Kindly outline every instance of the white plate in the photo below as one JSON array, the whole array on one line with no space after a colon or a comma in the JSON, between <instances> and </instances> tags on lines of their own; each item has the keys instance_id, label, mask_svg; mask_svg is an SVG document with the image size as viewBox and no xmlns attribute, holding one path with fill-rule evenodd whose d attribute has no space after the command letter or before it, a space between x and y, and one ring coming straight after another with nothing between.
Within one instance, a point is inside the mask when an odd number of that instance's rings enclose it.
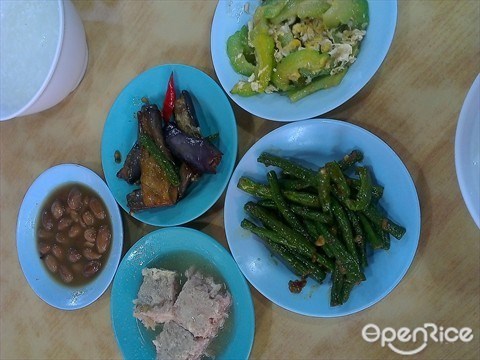
<instances>
[{"instance_id":1,"label":"white plate","mask_svg":"<svg viewBox=\"0 0 480 360\"><path fill-rule=\"evenodd\" d=\"M280 121L291 121L311 118L325 113L339 106L348 100L364 87L377 71L386 56L394 35L397 18L397 1L368 1L370 22L367 29L367 34L361 43L361 50L356 61L348 71L342 82L338 86L317 92L295 103L291 102L287 96L276 94L263 94L250 97L242 97L230 94L230 91L235 84L244 77L233 70L226 52L227 39L251 19L255 9L260 4L258 0L235 1L231 0L219 0L214 16L211 31L211 51L214 68L221 85L229 96L241 107L252 114L266 119ZM245 3L249 3L249 14L243 10Z\"/></svg>"},{"instance_id":2,"label":"white plate","mask_svg":"<svg viewBox=\"0 0 480 360\"><path fill-rule=\"evenodd\" d=\"M227 189L224 217L226 235L231 252L245 276L256 289L273 302L284 308L300 314L321 317L333 317L351 314L372 306L390 293L405 275L415 255L420 235L420 209L417 193L412 179L403 163L391 148L375 135L357 126L342 121L313 119L284 125L263 137L249 149L237 166ZM249 232L241 228L240 223L247 216L242 206L253 198L236 187L240 176L246 176L266 183L266 174L270 169L257 162L258 156L264 151L298 160L306 166L316 168L328 161L339 159L355 148L364 152L363 164L372 169L376 182L385 188L380 204L392 220L406 228L406 232L401 240L392 239L389 251L379 250L368 256L369 265L365 270L366 280L353 289L350 299L343 306L329 307L330 285L329 276L321 286L310 278L301 294L292 294L288 288L288 281L295 278L292 272L272 256L260 240Z\"/></svg>"},{"instance_id":3,"label":"white plate","mask_svg":"<svg viewBox=\"0 0 480 360\"><path fill-rule=\"evenodd\" d=\"M478 228L480 228L480 75L477 75L464 101L459 117L456 131L455 142L455 162L457 177L463 198L470 213Z\"/></svg>"},{"instance_id":4,"label":"white plate","mask_svg":"<svg viewBox=\"0 0 480 360\"><path fill-rule=\"evenodd\" d=\"M115 200L104 181L95 173L89 169L75 164L61 164L48 169L39 176L31 185L24 198L18 215L16 235L18 257L23 272L30 286L39 297L51 306L65 310L73 310L85 307L99 298L108 287L113 278L120 261L123 245L123 228L119 209ZM36 235L36 227L43 203L55 189L69 183L80 183L95 191L104 202L108 210L112 225L112 242L109 256L101 271L95 279L87 284L75 287L62 284L51 276L39 256Z\"/></svg>"}]
</instances>

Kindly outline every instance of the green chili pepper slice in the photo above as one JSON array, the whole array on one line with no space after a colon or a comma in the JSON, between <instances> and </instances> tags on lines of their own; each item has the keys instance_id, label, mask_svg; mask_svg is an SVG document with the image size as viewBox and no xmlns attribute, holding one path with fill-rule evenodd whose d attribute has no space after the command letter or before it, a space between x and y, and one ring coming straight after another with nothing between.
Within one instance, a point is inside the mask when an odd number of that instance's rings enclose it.
<instances>
[{"instance_id":1,"label":"green chili pepper slice","mask_svg":"<svg viewBox=\"0 0 480 360\"><path fill-rule=\"evenodd\" d=\"M271 23L278 24L288 19L292 18L297 17L301 19L308 17L313 18L320 18L325 11L329 9L330 5L327 0L288 0L286 4L279 13L275 17L271 18Z\"/></svg>"},{"instance_id":2,"label":"green chili pepper slice","mask_svg":"<svg viewBox=\"0 0 480 360\"><path fill-rule=\"evenodd\" d=\"M165 172L167 178L170 183L174 186L180 186L180 179L177 171L175 166L164 154L156 145L152 139L146 135L140 133L139 138L140 144L145 147L145 148L153 157L162 168Z\"/></svg>"},{"instance_id":3,"label":"green chili pepper slice","mask_svg":"<svg viewBox=\"0 0 480 360\"><path fill-rule=\"evenodd\" d=\"M269 28L267 23L267 19L264 18L264 7L260 6L255 12L253 19L253 27L249 34L251 43L254 49L256 64L254 74L254 79L251 81L240 81L232 88L231 93L243 96L251 96L260 93L264 93L270 82L275 62L274 56L275 44L274 40L269 33Z\"/></svg>"},{"instance_id":4,"label":"green chili pepper slice","mask_svg":"<svg viewBox=\"0 0 480 360\"><path fill-rule=\"evenodd\" d=\"M266 0L262 6L264 8L263 13L264 18L269 19L271 19L277 16L283 9L287 4L290 0Z\"/></svg>"},{"instance_id":5,"label":"green chili pepper slice","mask_svg":"<svg viewBox=\"0 0 480 360\"><path fill-rule=\"evenodd\" d=\"M346 69L342 71L337 73L337 74L320 77L315 79L310 83L304 86L295 89L289 90L287 94L289 98L292 102L298 101L305 97L318 91L336 86L341 82L347 71Z\"/></svg>"},{"instance_id":6,"label":"green chili pepper slice","mask_svg":"<svg viewBox=\"0 0 480 360\"><path fill-rule=\"evenodd\" d=\"M367 0L332 0L331 6L323 15L323 19L324 23L327 28L333 28L342 24L351 26L354 28L359 28L363 29L367 27L369 21L368 8L368 4Z\"/></svg>"},{"instance_id":7,"label":"green chili pepper slice","mask_svg":"<svg viewBox=\"0 0 480 360\"><path fill-rule=\"evenodd\" d=\"M248 26L243 26L240 30L236 32L228 38L227 43L227 54L231 64L235 71L243 75L248 76L252 75L255 70L255 65L248 61L245 55L245 49L248 48ZM253 52L253 48L251 51Z\"/></svg>"},{"instance_id":8,"label":"green chili pepper slice","mask_svg":"<svg viewBox=\"0 0 480 360\"><path fill-rule=\"evenodd\" d=\"M296 84L302 76L300 70L303 69L309 72L313 77L325 70L325 68L331 57L327 54L322 54L315 50L311 49L302 49L289 54L278 63L276 70L273 74L271 79L274 85L281 91L286 91Z\"/></svg>"}]
</instances>

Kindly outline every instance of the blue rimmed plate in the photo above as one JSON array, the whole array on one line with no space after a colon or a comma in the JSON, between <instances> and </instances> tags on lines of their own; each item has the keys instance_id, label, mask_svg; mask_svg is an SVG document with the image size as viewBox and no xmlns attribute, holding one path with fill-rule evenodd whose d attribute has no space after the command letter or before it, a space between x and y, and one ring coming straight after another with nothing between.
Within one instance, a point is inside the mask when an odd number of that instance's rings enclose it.
<instances>
[{"instance_id":1,"label":"blue rimmed plate","mask_svg":"<svg viewBox=\"0 0 480 360\"><path fill-rule=\"evenodd\" d=\"M19 261L23 272L29 284L33 290L40 298L53 307L64 310L75 310L88 306L99 298L109 286L114 276L121 258L123 243L123 226L119 208L106 183L93 171L83 166L76 164L60 164L46 170L36 178L27 191L21 205L18 216L16 234L16 243ZM77 184L87 187L96 193L104 202L111 220L112 230L112 238L110 254L103 263L101 272L91 281L83 285L73 286L68 286L55 279L48 271L39 255L36 235L37 225L46 201L55 190L69 184Z\"/></svg>"},{"instance_id":2,"label":"blue rimmed plate","mask_svg":"<svg viewBox=\"0 0 480 360\"><path fill-rule=\"evenodd\" d=\"M138 75L121 91L110 110L104 126L101 148L102 163L107 183L118 203L125 211L129 212L126 200L127 194L138 188L116 177L117 173L123 165L126 156L136 141L137 135L137 121L135 115L142 105L142 98L145 97L162 108L165 92L170 75L173 71L177 93L181 90L188 90L192 96L203 136L219 133L219 139L216 147L224 154L215 174L204 174L199 180L190 186L186 195L174 206L145 210L131 214L137 219L148 224L158 226L173 226L183 224L195 219L206 211L216 202L223 192L233 171L237 152L237 133L235 117L228 99L220 87L208 75L197 69L189 66L176 64L170 64L154 67ZM118 150L122 157L121 163L116 163L114 154Z\"/></svg>"},{"instance_id":3,"label":"blue rimmed plate","mask_svg":"<svg viewBox=\"0 0 480 360\"><path fill-rule=\"evenodd\" d=\"M317 92L295 103L291 102L287 96L276 94L263 94L250 97L244 97L230 94L230 91L236 83L244 77L234 71L227 56L226 47L227 39L251 19L256 8L260 2L259 0L241 0L237 1L227 0L220 0L215 11L211 31L211 53L215 71L221 84L229 96L242 108L252 114L266 119L278 121L291 121L307 119L323 114L339 106L347 101L363 88L380 67L387 54L393 39L397 18L397 1L368 1L370 22L367 29L367 33L361 44L361 49L356 61L350 68L339 86ZM244 10L248 3L248 13Z\"/></svg>"},{"instance_id":4,"label":"blue rimmed plate","mask_svg":"<svg viewBox=\"0 0 480 360\"><path fill-rule=\"evenodd\" d=\"M322 119L311 119L282 126L266 135L251 147L238 164L228 186L225 203L224 221L227 240L233 256L245 276L255 288L274 303L286 309L304 315L320 317L332 317L348 315L370 307L388 295L402 279L413 261L420 235L420 206L414 183L404 164L392 149L378 137L362 128L342 121ZM372 169L376 182L385 188L380 204L392 220L406 228L406 233L401 240L392 239L391 248L387 251L379 250L368 256L369 265L365 270L366 280L354 288L348 301L343 306L329 307L330 285L329 276L322 286L310 279L300 295L289 292L288 281L295 278L292 272L281 263L275 259L259 239L240 226L241 221L248 216L242 206L253 198L236 187L240 176L246 176L266 183L266 174L270 169L257 162L258 156L264 151L294 159L312 168L317 168L329 161L340 159L354 148L364 152L364 159L361 163Z\"/></svg>"},{"instance_id":5,"label":"blue rimmed plate","mask_svg":"<svg viewBox=\"0 0 480 360\"><path fill-rule=\"evenodd\" d=\"M114 280L111 295L111 315L113 329L119 346L125 359L155 359L155 347L152 342L156 335L154 331L146 330L142 324L133 317L133 300L137 298L138 291L143 280L141 272L145 267L165 267L172 270L172 258L179 259L179 263L173 266L184 269L192 265L211 269L222 278L231 294L233 301L229 318L225 324L224 330L228 333L218 335L220 343L215 346L215 359L248 359L253 344L255 323L254 310L250 292L246 281L232 257L219 243L209 236L197 230L181 227L173 227L157 230L145 236L132 246L121 262ZM188 262L192 258L200 259L201 264Z\"/></svg>"}]
</instances>

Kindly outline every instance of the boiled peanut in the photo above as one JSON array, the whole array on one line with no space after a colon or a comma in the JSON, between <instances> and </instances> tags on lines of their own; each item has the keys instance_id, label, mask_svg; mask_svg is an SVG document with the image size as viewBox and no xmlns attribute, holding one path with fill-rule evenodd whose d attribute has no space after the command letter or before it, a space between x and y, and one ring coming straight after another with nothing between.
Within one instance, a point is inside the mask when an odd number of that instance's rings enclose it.
<instances>
[{"instance_id":1,"label":"boiled peanut","mask_svg":"<svg viewBox=\"0 0 480 360\"><path fill-rule=\"evenodd\" d=\"M64 252L62 248L56 244L54 244L51 250L53 254L57 259L62 260L63 260L64 256L65 256Z\"/></svg>"},{"instance_id":2,"label":"boiled peanut","mask_svg":"<svg viewBox=\"0 0 480 360\"><path fill-rule=\"evenodd\" d=\"M85 277L91 277L99 271L101 267L101 262L96 260L95 260L88 262L84 267L83 272L82 272Z\"/></svg>"},{"instance_id":3,"label":"boiled peanut","mask_svg":"<svg viewBox=\"0 0 480 360\"><path fill-rule=\"evenodd\" d=\"M41 255L45 255L49 253L51 249L51 245L43 241L39 243L39 251Z\"/></svg>"},{"instance_id":4,"label":"boiled peanut","mask_svg":"<svg viewBox=\"0 0 480 360\"><path fill-rule=\"evenodd\" d=\"M81 218L79 213L75 210L71 210L70 208L70 214L69 214L71 218L73 221L73 222L77 223L79 222Z\"/></svg>"},{"instance_id":5,"label":"boiled peanut","mask_svg":"<svg viewBox=\"0 0 480 360\"><path fill-rule=\"evenodd\" d=\"M74 221L70 218L65 218L67 217L60 219L58 223L58 230L61 231L62 231L69 227L73 222Z\"/></svg>"},{"instance_id":6,"label":"boiled peanut","mask_svg":"<svg viewBox=\"0 0 480 360\"><path fill-rule=\"evenodd\" d=\"M90 199L90 198L87 194L83 199L83 203L84 207L88 207Z\"/></svg>"},{"instance_id":7,"label":"boiled peanut","mask_svg":"<svg viewBox=\"0 0 480 360\"><path fill-rule=\"evenodd\" d=\"M54 226L53 218L51 214L46 210L45 209L42 213L42 217L41 218L43 227L48 231L52 230Z\"/></svg>"},{"instance_id":8,"label":"boiled peanut","mask_svg":"<svg viewBox=\"0 0 480 360\"><path fill-rule=\"evenodd\" d=\"M61 202L58 199L54 201L51 206L51 212L54 218L58 220L59 219L62 217L65 211L65 208Z\"/></svg>"},{"instance_id":9,"label":"boiled peanut","mask_svg":"<svg viewBox=\"0 0 480 360\"><path fill-rule=\"evenodd\" d=\"M107 250L110 244L112 235L109 229L106 225L101 225L99 228L96 239L96 246L99 253L102 254Z\"/></svg>"},{"instance_id":10,"label":"boiled peanut","mask_svg":"<svg viewBox=\"0 0 480 360\"><path fill-rule=\"evenodd\" d=\"M47 267L52 273L56 273L58 268L58 264L57 260L53 255L49 254L45 256L45 263Z\"/></svg>"},{"instance_id":11,"label":"boiled peanut","mask_svg":"<svg viewBox=\"0 0 480 360\"><path fill-rule=\"evenodd\" d=\"M74 224L74 226L73 224L69 230L68 235L70 238L74 238L78 236L82 231L82 227L80 225Z\"/></svg>"},{"instance_id":12,"label":"boiled peanut","mask_svg":"<svg viewBox=\"0 0 480 360\"><path fill-rule=\"evenodd\" d=\"M67 243L68 241L67 237L66 236L63 232L59 232L55 235L55 239L58 243L63 244Z\"/></svg>"},{"instance_id":13,"label":"boiled peanut","mask_svg":"<svg viewBox=\"0 0 480 360\"><path fill-rule=\"evenodd\" d=\"M95 218L92 213L88 210L83 213L82 218L84 222L87 226L90 226L94 224L95 222Z\"/></svg>"},{"instance_id":14,"label":"boiled peanut","mask_svg":"<svg viewBox=\"0 0 480 360\"><path fill-rule=\"evenodd\" d=\"M38 237L41 239L49 239L53 237L53 232L48 231L43 228L39 228L37 232Z\"/></svg>"},{"instance_id":15,"label":"boiled peanut","mask_svg":"<svg viewBox=\"0 0 480 360\"><path fill-rule=\"evenodd\" d=\"M70 248L69 247L67 257L68 255L68 259L71 263L75 263L79 261L82 257L82 256L78 250L74 248Z\"/></svg>"},{"instance_id":16,"label":"boiled peanut","mask_svg":"<svg viewBox=\"0 0 480 360\"><path fill-rule=\"evenodd\" d=\"M100 259L102 255L97 253L91 249L89 248L85 248L82 253L85 258L89 260L96 260Z\"/></svg>"},{"instance_id":17,"label":"boiled peanut","mask_svg":"<svg viewBox=\"0 0 480 360\"><path fill-rule=\"evenodd\" d=\"M58 269L59 269L59 274L63 282L68 283L72 282L74 278L72 273L68 268L68 267L62 264L61 264Z\"/></svg>"},{"instance_id":18,"label":"boiled peanut","mask_svg":"<svg viewBox=\"0 0 480 360\"><path fill-rule=\"evenodd\" d=\"M70 191L68 195L67 202L68 205L71 209L76 210L80 209L82 206L82 195L80 191L77 187L73 187Z\"/></svg>"},{"instance_id":19,"label":"boiled peanut","mask_svg":"<svg viewBox=\"0 0 480 360\"><path fill-rule=\"evenodd\" d=\"M92 211L94 215L97 219L104 219L106 216L105 210L104 210L102 205L99 199L95 198L91 198L89 204L89 206Z\"/></svg>"},{"instance_id":20,"label":"boiled peanut","mask_svg":"<svg viewBox=\"0 0 480 360\"><path fill-rule=\"evenodd\" d=\"M91 227L88 227L84 232L84 238L89 242L94 243L96 239L97 235L97 232L95 228Z\"/></svg>"},{"instance_id":21,"label":"boiled peanut","mask_svg":"<svg viewBox=\"0 0 480 360\"><path fill-rule=\"evenodd\" d=\"M81 227L85 229L86 227L87 229L87 226L81 217L79 217L79 223L81 226Z\"/></svg>"},{"instance_id":22,"label":"boiled peanut","mask_svg":"<svg viewBox=\"0 0 480 360\"><path fill-rule=\"evenodd\" d=\"M88 248L93 248L95 245L95 243L93 242L86 241L84 244L85 247Z\"/></svg>"}]
</instances>

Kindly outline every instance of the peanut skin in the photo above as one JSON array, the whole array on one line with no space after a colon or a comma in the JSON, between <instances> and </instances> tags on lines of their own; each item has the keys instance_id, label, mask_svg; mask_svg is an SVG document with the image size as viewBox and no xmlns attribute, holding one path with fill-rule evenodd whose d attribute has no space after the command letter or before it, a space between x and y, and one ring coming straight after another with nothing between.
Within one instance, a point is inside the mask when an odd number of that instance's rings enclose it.
<instances>
[{"instance_id":1,"label":"peanut skin","mask_svg":"<svg viewBox=\"0 0 480 360\"><path fill-rule=\"evenodd\" d=\"M99 271L101 267L101 262L97 260L93 260L93 261L88 262L84 267L82 274L86 277L88 278L91 277Z\"/></svg>"},{"instance_id":2,"label":"peanut skin","mask_svg":"<svg viewBox=\"0 0 480 360\"><path fill-rule=\"evenodd\" d=\"M53 255L49 254L47 254L44 260L47 267L52 273L56 273L58 269L58 263L56 259Z\"/></svg>"},{"instance_id":3,"label":"peanut skin","mask_svg":"<svg viewBox=\"0 0 480 360\"><path fill-rule=\"evenodd\" d=\"M109 229L106 225L101 225L99 228L96 239L96 246L99 253L101 254L105 253L108 248L110 244L112 235Z\"/></svg>"}]
</instances>

